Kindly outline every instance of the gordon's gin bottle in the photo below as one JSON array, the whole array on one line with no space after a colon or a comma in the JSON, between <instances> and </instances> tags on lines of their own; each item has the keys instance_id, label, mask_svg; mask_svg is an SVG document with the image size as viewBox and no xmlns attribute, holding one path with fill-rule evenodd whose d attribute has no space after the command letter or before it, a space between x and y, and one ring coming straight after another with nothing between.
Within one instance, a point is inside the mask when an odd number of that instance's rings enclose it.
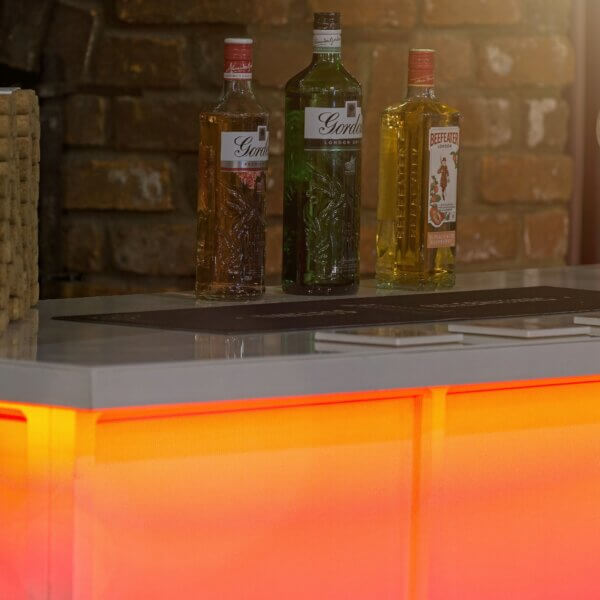
<instances>
[{"instance_id":1,"label":"gordon's gin bottle","mask_svg":"<svg viewBox=\"0 0 600 600\"><path fill-rule=\"evenodd\" d=\"M362 125L362 92L360 84L343 66L341 58L340 13L316 13L314 17L313 54L311 63L287 83L285 90L285 142L283 288L285 292L300 294L348 294L357 291L359 282L360 184Z\"/></svg>"},{"instance_id":2,"label":"gordon's gin bottle","mask_svg":"<svg viewBox=\"0 0 600 600\"><path fill-rule=\"evenodd\" d=\"M224 82L221 96L214 109L200 114L199 182L197 218L196 296L200 298L217 299L253 298L264 294L265 252L265 199L269 144L268 114L255 97L252 85L252 39L229 38L225 40Z\"/></svg>"}]
</instances>

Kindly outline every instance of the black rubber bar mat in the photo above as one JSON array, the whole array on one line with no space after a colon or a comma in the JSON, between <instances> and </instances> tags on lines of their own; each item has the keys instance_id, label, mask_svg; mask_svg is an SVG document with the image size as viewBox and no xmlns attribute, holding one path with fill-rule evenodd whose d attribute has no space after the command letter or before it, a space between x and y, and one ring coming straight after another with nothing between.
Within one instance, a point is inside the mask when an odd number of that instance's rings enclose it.
<instances>
[{"instance_id":1,"label":"black rubber bar mat","mask_svg":"<svg viewBox=\"0 0 600 600\"><path fill-rule=\"evenodd\" d=\"M399 295L385 295L373 297L356 297L271 303L252 303L223 306L214 305L195 308L122 313L83 315L54 317L61 320L230 335L301 330L402 324L494 318L502 318L564 313L573 313L600 310L600 292L556 287L521 288Z\"/></svg>"}]
</instances>

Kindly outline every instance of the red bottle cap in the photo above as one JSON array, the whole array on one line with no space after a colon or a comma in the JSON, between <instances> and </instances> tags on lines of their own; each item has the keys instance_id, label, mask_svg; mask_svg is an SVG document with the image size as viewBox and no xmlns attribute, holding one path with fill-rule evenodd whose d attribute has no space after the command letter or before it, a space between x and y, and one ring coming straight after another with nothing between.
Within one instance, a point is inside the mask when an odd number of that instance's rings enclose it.
<instances>
[{"instance_id":1,"label":"red bottle cap","mask_svg":"<svg viewBox=\"0 0 600 600\"><path fill-rule=\"evenodd\" d=\"M253 40L246 38L225 38L224 57L224 79L252 79L252 48Z\"/></svg>"},{"instance_id":2,"label":"red bottle cap","mask_svg":"<svg viewBox=\"0 0 600 600\"><path fill-rule=\"evenodd\" d=\"M408 70L408 85L413 86L434 87L435 51L430 49L412 49L409 51Z\"/></svg>"}]
</instances>

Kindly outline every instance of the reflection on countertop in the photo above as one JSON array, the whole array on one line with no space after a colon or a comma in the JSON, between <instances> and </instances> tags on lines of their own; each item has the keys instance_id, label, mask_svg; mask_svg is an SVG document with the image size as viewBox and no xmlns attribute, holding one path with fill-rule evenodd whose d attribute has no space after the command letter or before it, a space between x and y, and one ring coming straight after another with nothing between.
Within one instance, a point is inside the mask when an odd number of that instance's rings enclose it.
<instances>
[{"instance_id":1,"label":"reflection on countertop","mask_svg":"<svg viewBox=\"0 0 600 600\"><path fill-rule=\"evenodd\" d=\"M42 301L23 323L11 325L6 334L0 337L0 359L33 360L44 363L87 366L102 366L206 360L233 360L296 355L309 355L336 352L335 346L325 349L315 345L314 332L287 332L279 334L236 336L225 336L175 331L166 331L128 327L57 321L52 317L65 315L189 308L208 304L196 301L191 293L165 293L167 294L102 297ZM532 269L520 271L459 274L455 291L543 285L600 289L600 266L548 269ZM283 294L279 288L269 288L261 302L286 302L302 300L310 302L311 298ZM359 296L370 297L379 294L406 294L411 292L377 291L373 280L362 281ZM358 346L340 346L339 353L361 353L365 350ZM507 341L487 339L485 343L502 344ZM474 341L466 340L465 347Z\"/></svg>"}]
</instances>

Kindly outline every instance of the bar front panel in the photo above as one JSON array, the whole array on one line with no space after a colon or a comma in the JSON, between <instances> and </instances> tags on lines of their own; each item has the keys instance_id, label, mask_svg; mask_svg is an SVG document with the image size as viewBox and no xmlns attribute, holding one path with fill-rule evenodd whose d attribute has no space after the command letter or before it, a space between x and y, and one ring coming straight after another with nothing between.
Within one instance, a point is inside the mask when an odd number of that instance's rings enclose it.
<instances>
[{"instance_id":1,"label":"bar front panel","mask_svg":"<svg viewBox=\"0 0 600 600\"><path fill-rule=\"evenodd\" d=\"M600 596L595 563L600 547L600 382L590 378L332 396L93 412L0 403L1 560L0 589L2 597L82 600L181 597L265 599L282 597L447 599L460 598L592 598Z\"/></svg>"}]
</instances>

